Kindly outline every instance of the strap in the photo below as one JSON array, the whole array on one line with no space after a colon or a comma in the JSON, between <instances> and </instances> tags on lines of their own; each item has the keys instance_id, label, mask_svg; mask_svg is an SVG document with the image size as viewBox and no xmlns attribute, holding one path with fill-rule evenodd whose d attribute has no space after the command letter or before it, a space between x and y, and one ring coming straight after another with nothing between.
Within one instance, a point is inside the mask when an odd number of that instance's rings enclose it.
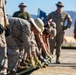
<instances>
[{"instance_id":1,"label":"strap","mask_svg":"<svg viewBox=\"0 0 76 75\"><path fill-rule=\"evenodd\" d=\"M4 28L6 28L6 19L4 7L3 7L4 19Z\"/></svg>"},{"instance_id":2,"label":"strap","mask_svg":"<svg viewBox=\"0 0 76 75\"><path fill-rule=\"evenodd\" d=\"M4 14L4 27L6 29L6 24L8 24L6 23L6 16L5 16L6 14L5 14L4 6L3 7L0 7L3 10L3 14ZM3 2L3 1L2 1ZM4 4L4 3L3 4Z\"/></svg>"}]
</instances>

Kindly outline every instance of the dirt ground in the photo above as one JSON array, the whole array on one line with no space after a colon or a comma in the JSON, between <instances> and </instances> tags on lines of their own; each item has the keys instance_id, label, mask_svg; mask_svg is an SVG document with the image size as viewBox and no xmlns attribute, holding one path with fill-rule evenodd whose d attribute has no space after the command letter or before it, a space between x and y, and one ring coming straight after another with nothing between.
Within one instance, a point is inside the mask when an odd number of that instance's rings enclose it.
<instances>
[{"instance_id":1,"label":"dirt ground","mask_svg":"<svg viewBox=\"0 0 76 75\"><path fill-rule=\"evenodd\" d=\"M29 75L76 75L76 50L71 50L73 49L69 50L70 49L66 50L62 50L61 55L61 59L60 57L61 64L57 65L59 64L54 64L55 62L55 55L54 53L54 58L52 60L52 64L50 64L50 67L39 69L34 71Z\"/></svg>"},{"instance_id":2,"label":"dirt ground","mask_svg":"<svg viewBox=\"0 0 76 75\"><path fill-rule=\"evenodd\" d=\"M48 67L46 68L40 69L35 71L30 74L31 75L76 75L76 66L75 68L71 67Z\"/></svg>"}]
</instances>

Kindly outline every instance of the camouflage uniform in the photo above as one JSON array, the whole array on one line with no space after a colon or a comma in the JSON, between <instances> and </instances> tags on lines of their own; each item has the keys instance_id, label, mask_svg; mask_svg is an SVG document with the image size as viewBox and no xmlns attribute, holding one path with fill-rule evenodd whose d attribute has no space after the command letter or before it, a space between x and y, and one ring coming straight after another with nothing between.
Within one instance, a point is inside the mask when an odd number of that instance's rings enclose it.
<instances>
[{"instance_id":1,"label":"camouflage uniform","mask_svg":"<svg viewBox=\"0 0 76 75\"><path fill-rule=\"evenodd\" d=\"M35 40L34 32L32 30L31 35L31 45L32 43L31 47L32 45L31 50L34 51L35 51L37 47L37 44Z\"/></svg>"},{"instance_id":2,"label":"camouflage uniform","mask_svg":"<svg viewBox=\"0 0 76 75\"><path fill-rule=\"evenodd\" d=\"M46 19L46 24L50 19L54 20L52 21L56 23L56 27L57 33L56 37L53 37L55 38L50 40L51 51L53 54L53 51L56 43L56 55L60 55L60 51L61 45L63 42L64 31L63 28L65 27L64 24L67 19L67 28L70 28L71 26L72 19L71 18L69 14L65 12L63 12L63 11L59 13L57 11L53 11L55 12L52 12L48 15Z\"/></svg>"},{"instance_id":3,"label":"camouflage uniform","mask_svg":"<svg viewBox=\"0 0 76 75\"><path fill-rule=\"evenodd\" d=\"M32 52L35 51L33 52L37 51L38 53L38 49L37 44L35 38L34 32L32 30L31 33L29 37L30 37L30 41L31 43L30 47L31 47L30 51ZM28 51L25 50L23 58L23 60L26 60L26 52Z\"/></svg>"},{"instance_id":4,"label":"camouflage uniform","mask_svg":"<svg viewBox=\"0 0 76 75\"><path fill-rule=\"evenodd\" d=\"M5 33L4 31L1 35L0 33L0 75L4 75L7 74L8 63L7 52L7 47L5 37ZM4 25L4 13L3 8L5 4L5 0L0 0L0 23L4 28L5 26ZM8 21L6 18L6 20L7 23L5 24L8 24ZM5 16L6 17L6 14Z\"/></svg>"},{"instance_id":5,"label":"camouflage uniform","mask_svg":"<svg viewBox=\"0 0 76 75\"><path fill-rule=\"evenodd\" d=\"M12 36L11 35L6 38L8 53L8 69L11 71L16 71L17 69L18 61L17 63L19 56L19 48L16 42Z\"/></svg>"},{"instance_id":6,"label":"camouflage uniform","mask_svg":"<svg viewBox=\"0 0 76 75\"><path fill-rule=\"evenodd\" d=\"M20 59L19 60L19 56L20 52L22 55L21 59L22 59L24 52L23 54L23 50L28 51L32 50L31 49L30 36L31 33L30 26L29 22L26 20L25 20L18 18L10 18L9 21L9 27L11 30L11 34L8 38L7 36L7 39L9 42L7 42L8 46L9 51L8 49L9 64L9 68L12 70L15 70L15 72L17 68L17 64ZM10 37L10 41L9 40Z\"/></svg>"}]
</instances>

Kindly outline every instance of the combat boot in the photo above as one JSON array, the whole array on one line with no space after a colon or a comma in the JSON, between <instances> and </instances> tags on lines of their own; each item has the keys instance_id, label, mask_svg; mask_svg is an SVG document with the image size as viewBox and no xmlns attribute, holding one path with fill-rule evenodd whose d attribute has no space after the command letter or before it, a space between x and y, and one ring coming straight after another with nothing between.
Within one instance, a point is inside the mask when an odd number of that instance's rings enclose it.
<instances>
[{"instance_id":1,"label":"combat boot","mask_svg":"<svg viewBox=\"0 0 76 75\"><path fill-rule=\"evenodd\" d=\"M59 59L60 55L57 55L56 58L56 64L60 64L60 63Z\"/></svg>"},{"instance_id":2,"label":"combat boot","mask_svg":"<svg viewBox=\"0 0 76 75\"><path fill-rule=\"evenodd\" d=\"M9 74L6 75L17 75L16 72L12 71L11 70Z\"/></svg>"}]
</instances>

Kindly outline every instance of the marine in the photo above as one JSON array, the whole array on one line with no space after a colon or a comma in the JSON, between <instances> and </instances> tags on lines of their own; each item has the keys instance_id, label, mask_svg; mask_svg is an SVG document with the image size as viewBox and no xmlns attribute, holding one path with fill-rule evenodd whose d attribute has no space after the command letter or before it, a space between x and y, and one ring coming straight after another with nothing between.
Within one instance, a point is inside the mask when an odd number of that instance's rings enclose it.
<instances>
[{"instance_id":1,"label":"marine","mask_svg":"<svg viewBox=\"0 0 76 75\"><path fill-rule=\"evenodd\" d=\"M62 7L64 7L63 3L59 1L56 5L57 6L57 10L50 13L48 15L46 19L46 22L44 23L48 23L49 20L52 19L52 21L56 23L56 29L57 33L56 37L55 37L52 39L50 39L50 46L51 52L53 55L54 48L56 44L56 63L59 64L60 64L60 59L59 61L61 49L61 45L63 42L64 33L66 33L64 31L68 28L70 28L72 23L72 19L69 14L63 11L62 12ZM67 20L67 22L66 26L64 25L66 20Z\"/></svg>"}]
</instances>

